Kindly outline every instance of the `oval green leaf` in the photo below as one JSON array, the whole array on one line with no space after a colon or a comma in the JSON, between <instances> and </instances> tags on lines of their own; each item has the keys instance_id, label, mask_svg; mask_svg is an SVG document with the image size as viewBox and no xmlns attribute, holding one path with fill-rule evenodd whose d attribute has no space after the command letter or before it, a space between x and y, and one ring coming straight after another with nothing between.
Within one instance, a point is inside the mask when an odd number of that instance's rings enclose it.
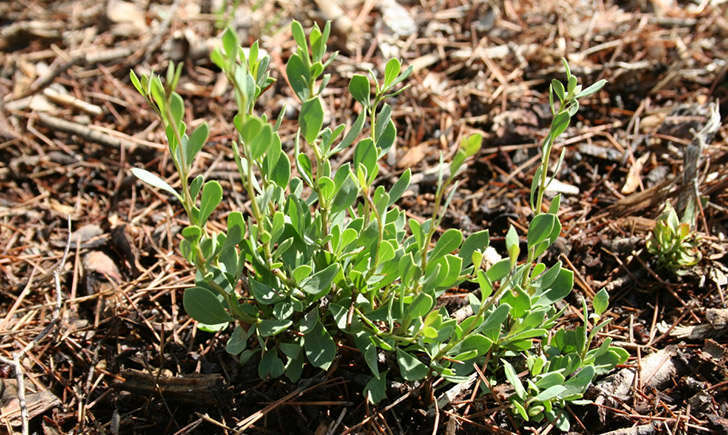
<instances>
[{"instance_id":1,"label":"oval green leaf","mask_svg":"<svg viewBox=\"0 0 728 435\"><path fill-rule=\"evenodd\" d=\"M183 298L183 305L187 314L197 321L203 323L213 325L228 322L232 320L217 296L210 290L200 287L193 287L185 290Z\"/></svg>"}]
</instances>

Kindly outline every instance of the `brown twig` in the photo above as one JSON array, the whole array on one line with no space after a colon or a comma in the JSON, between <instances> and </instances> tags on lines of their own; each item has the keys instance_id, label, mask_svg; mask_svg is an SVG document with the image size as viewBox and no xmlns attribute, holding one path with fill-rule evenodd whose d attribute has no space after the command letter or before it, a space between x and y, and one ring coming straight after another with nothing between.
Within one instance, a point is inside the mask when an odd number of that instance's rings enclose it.
<instances>
[{"instance_id":1,"label":"brown twig","mask_svg":"<svg viewBox=\"0 0 728 435\"><path fill-rule=\"evenodd\" d=\"M0 361L6 364L14 366L18 386L17 394L21 413L22 429L23 435L29 435L29 420L25 392L24 373L21 361L24 356L28 352L54 328L60 319L60 314L62 303L62 296L60 280L60 275L64 266L70 249L71 235L71 218L68 216L68 235L66 247L61 261L53 274L55 283L56 293L56 302L52 320L46 326L42 331L38 334L22 349L14 354L12 360L0 356Z\"/></svg>"}]
</instances>

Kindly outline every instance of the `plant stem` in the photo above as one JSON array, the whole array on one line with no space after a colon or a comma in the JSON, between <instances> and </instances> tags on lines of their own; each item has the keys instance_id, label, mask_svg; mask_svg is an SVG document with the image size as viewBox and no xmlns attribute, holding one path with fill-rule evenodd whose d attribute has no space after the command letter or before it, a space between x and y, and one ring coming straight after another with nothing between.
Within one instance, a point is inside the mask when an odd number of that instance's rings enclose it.
<instances>
[{"instance_id":1,"label":"plant stem","mask_svg":"<svg viewBox=\"0 0 728 435\"><path fill-rule=\"evenodd\" d=\"M432 216L431 225L425 238L422 250L421 268L423 273L425 272L427 265L427 261L428 247L436 229L439 225L441 221L440 211L442 199L442 197L445 191L449 186L452 180L452 173L448 178L437 190L435 199L433 212Z\"/></svg>"},{"instance_id":2,"label":"plant stem","mask_svg":"<svg viewBox=\"0 0 728 435\"><path fill-rule=\"evenodd\" d=\"M188 217L191 218L192 214L193 201L190 194L187 180L188 176L187 165L185 161L185 154L183 149L182 151L182 138L172 115L169 103L165 104L166 112L166 117L174 132L177 143L177 149L180 161L178 162L173 153L172 158L173 161L179 174L183 192L183 206Z\"/></svg>"}]
</instances>

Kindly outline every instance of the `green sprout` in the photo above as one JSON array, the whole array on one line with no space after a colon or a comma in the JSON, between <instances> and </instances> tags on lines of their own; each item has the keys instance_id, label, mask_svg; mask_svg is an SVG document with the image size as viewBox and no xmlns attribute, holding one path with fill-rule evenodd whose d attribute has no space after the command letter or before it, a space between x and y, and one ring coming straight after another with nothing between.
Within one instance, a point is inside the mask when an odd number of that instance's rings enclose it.
<instances>
[{"instance_id":1,"label":"green sprout","mask_svg":"<svg viewBox=\"0 0 728 435\"><path fill-rule=\"evenodd\" d=\"M686 269L697 264L702 257L698 249L699 241L696 234L691 229L689 223L680 221L676 212L668 200L661 214L656 220L654 230L646 245L649 252L656 257L658 266L662 269L672 272L679 276L687 273Z\"/></svg>"}]
</instances>

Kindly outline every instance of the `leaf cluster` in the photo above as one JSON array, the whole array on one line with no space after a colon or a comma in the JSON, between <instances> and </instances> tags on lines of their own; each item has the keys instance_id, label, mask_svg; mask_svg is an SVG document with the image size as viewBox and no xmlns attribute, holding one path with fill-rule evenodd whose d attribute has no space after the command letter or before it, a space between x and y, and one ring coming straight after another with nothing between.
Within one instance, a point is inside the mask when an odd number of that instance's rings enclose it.
<instances>
[{"instance_id":1,"label":"leaf cluster","mask_svg":"<svg viewBox=\"0 0 728 435\"><path fill-rule=\"evenodd\" d=\"M448 165L441 161L432 217L423 221L408 217L395 203L409 187L411 173L407 169L390 188L376 184L380 162L398 137L389 101L404 89L401 85L411 72L394 59L387 61L381 81L374 72L352 76L348 89L361 108L349 125L325 126L321 95L331 76L323 73L334 57L325 53L331 25L316 26L307 34L296 20L290 27L297 46L286 65L287 80L301 104L291 162L278 134L282 119L271 121L255 113L255 100L273 82L268 73L269 57L260 54L257 42L245 51L233 31L229 29L222 34L223 49L212 52L212 61L223 71L234 88L237 113L232 120L237 134L232 146L243 189L251 200L250 213L231 212L224 232L212 232L206 222L223 199L220 183L190 176L193 160L208 138L207 126L203 123L187 137L182 98L174 91L181 69L170 66L166 87L156 75L138 77L131 71L132 83L162 117L182 192L178 192L159 177L141 169L132 170L140 179L175 196L183 204L191 224L182 230L181 252L196 268L195 286L184 291L184 308L203 330L214 331L235 325L225 349L244 363L255 357L260 378L286 377L295 382L301 378L307 365L326 370L333 364L339 347L346 344L357 348L371 375L363 391L373 404L385 398L389 378L429 382L438 377L459 383L484 364L493 379L504 375L514 387L513 407L524 419L562 421L564 403L579 399L595 375L627 359L625 352L604 342L598 349L588 350L600 326L553 331L564 313L555 306L573 289L573 274L559 262L549 267L539 260L560 235L559 196L554 197L545 213L541 211L551 147L579 108L577 99L597 91L605 83L599 82L583 91L567 70L567 87L554 80L550 92L554 121L543 147L544 156L531 189L533 215L524 241L512 226L506 235L507 258L488 265L483 258L490 239L487 229L466 236L456 228L434 236L458 187L456 179L467 161L479 151L483 139L478 135L466 136ZM437 302L445 290L467 283L478 289L468 295L471 315L458 320ZM608 299L602 290L593 304L597 317L605 311ZM529 374L523 385L513 366L526 360ZM336 166L331 162L344 151L350 151L351 160Z\"/></svg>"},{"instance_id":2,"label":"leaf cluster","mask_svg":"<svg viewBox=\"0 0 728 435\"><path fill-rule=\"evenodd\" d=\"M658 265L661 269L680 275L686 273L686 269L697 264L702 257L698 247L699 242L696 234L692 231L688 222L680 222L677 213L668 200L661 214L656 220L654 230L646 245L649 252L656 257Z\"/></svg>"}]
</instances>

